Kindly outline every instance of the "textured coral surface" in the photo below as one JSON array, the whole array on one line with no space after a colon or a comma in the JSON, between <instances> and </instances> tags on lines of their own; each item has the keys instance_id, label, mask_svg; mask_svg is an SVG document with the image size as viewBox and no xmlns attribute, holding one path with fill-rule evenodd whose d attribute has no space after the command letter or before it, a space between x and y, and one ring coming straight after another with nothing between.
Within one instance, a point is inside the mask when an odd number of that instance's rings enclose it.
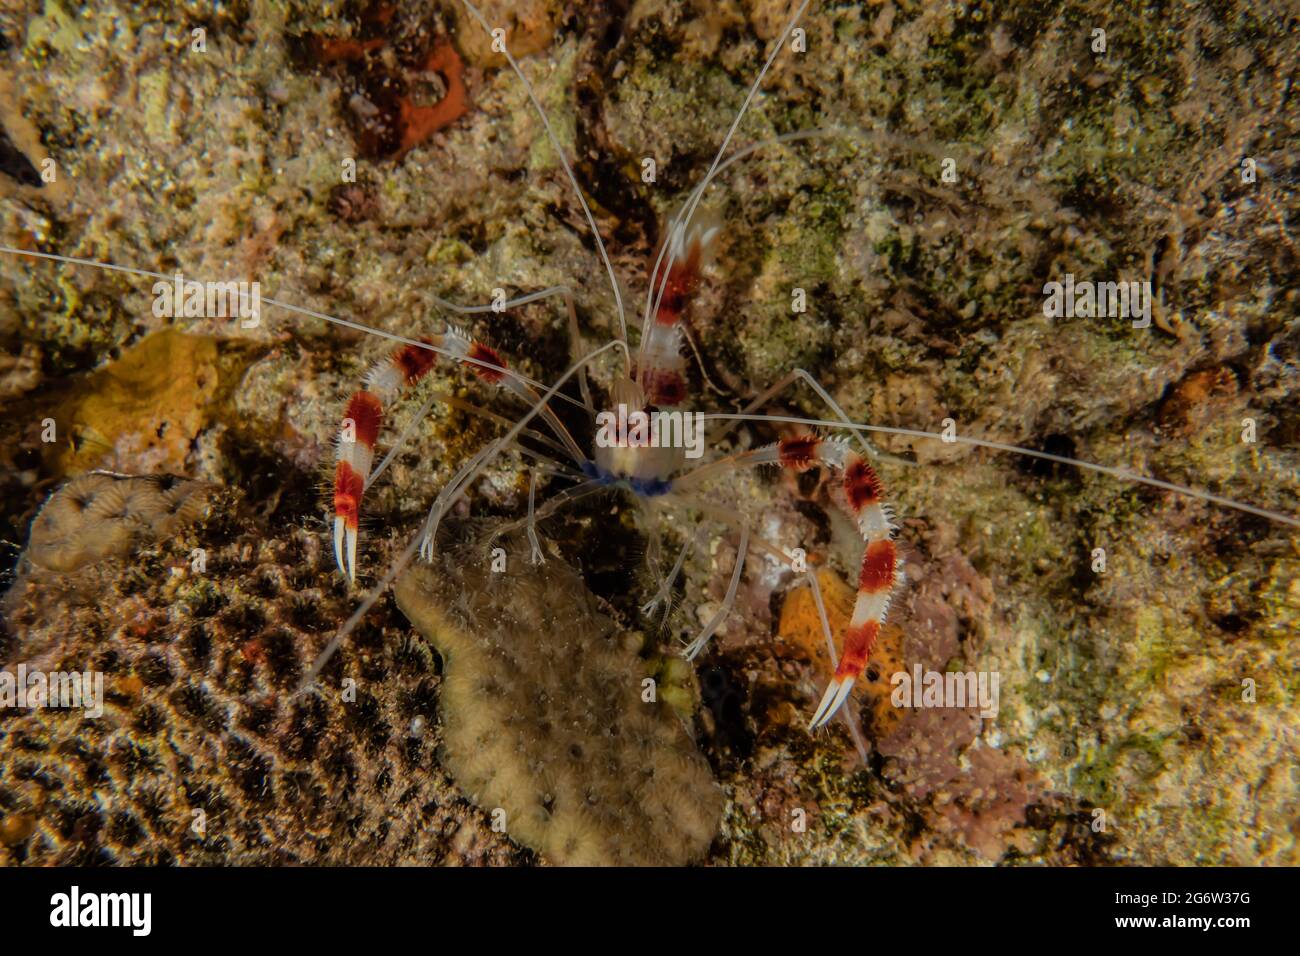
<instances>
[{"instance_id":1,"label":"textured coral surface","mask_svg":"<svg viewBox=\"0 0 1300 956\"><path fill-rule=\"evenodd\" d=\"M82 602L53 597L30 581L9 626L19 642L5 660L26 660L28 647L56 644L60 651L43 655L46 670L91 668L105 673L105 713L96 720L65 709L3 710L0 780L5 861L36 864L518 863L530 856L491 832L488 819L471 808L436 761L438 661L391 611L375 614L358 635L354 653L327 671L321 689L296 693L301 677L323 645L320 632L351 603L329 575L316 536L299 531L273 537L228 494L212 518L170 540L97 565L94 581L83 582ZM205 572L193 572L190 554L200 544L208 553Z\"/></svg>"},{"instance_id":2,"label":"textured coral surface","mask_svg":"<svg viewBox=\"0 0 1300 956\"><path fill-rule=\"evenodd\" d=\"M556 863L578 865L678 865L702 858L717 831L724 800L708 766L638 654L640 636L620 632L596 604L579 574L555 556L522 574L518 568L532 558L524 537L489 539L482 528L459 546L445 547L438 562L410 569L394 589L398 606L445 658L441 696L444 764L479 806L502 809L506 832Z\"/></svg>"}]
</instances>

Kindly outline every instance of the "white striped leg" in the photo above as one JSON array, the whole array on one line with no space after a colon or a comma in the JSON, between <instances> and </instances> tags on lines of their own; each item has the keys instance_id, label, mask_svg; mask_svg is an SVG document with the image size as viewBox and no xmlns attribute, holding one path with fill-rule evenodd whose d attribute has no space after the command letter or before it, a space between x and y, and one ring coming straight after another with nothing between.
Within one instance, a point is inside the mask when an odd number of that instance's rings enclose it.
<instances>
[{"instance_id":1,"label":"white striped leg","mask_svg":"<svg viewBox=\"0 0 1300 956\"><path fill-rule=\"evenodd\" d=\"M803 368L795 368L788 373L746 405L739 414L750 414L767 404L771 399L801 380L808 385L840 421L847 425L854 424L852 420L819 382ZM915 462L882 452L869 442L861 431L854 430L853 436L863 451L873 458L894 464L911 465ZM736 427L739 422L719 423L705 440L711 445L715 444Z\"/></svg>"}]
</instances>

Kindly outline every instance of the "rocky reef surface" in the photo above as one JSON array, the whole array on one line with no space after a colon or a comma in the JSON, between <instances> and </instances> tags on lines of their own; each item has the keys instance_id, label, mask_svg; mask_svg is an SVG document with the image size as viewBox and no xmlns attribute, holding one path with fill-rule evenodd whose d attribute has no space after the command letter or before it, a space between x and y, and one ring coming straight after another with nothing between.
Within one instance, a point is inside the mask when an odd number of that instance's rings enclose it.
<instances>
[{"instance_id":1,"label":"rocky reef surface","mask_svg":"<svg viewBox=\"0 0 1300 956\"><path fill-rule=\"evenodd\" d=\"M783 52L736 133L735 148L808 129L839 132L771 144L723 171L705 199L724 224L717 257L690 308L691 409L732 412L795 366L809 370L855 421L1011 443L1113 465L1292 515L1300 513L1300 323L1296 285L1296 17L1247 3L1166 5L1158 19L1123 4L811 4L803 53ZM0 860L7 862L185 862L529 863L549 858L511 839L454 779L443 755L444 660L385 596L365 618L308 696L294 693L307 666L416 531L437 491L501 427L465 404L517 417L522 407L464 370L441 365L397 412L384 444L433 390L447 393L367 495L357 592L334 571L323 494L345 399L391 343L269 307L258 322L157 316L151 278L0 254L0 497L9 580L0 664L103 671L108 701L97 721L63 710L0 710ZM620 627L645 634L642 651L726 800L706 861L714 863L1299 863L1295 638L1300 629L1300 544L1295 527L1103 475L914 435L877 435L881 473L898 510L908 579L855 705L867 754L865 766L841 726L812 737L805 728L829 667L809 592L789 569L752 557L729 617L689 676L672 654L719 607L736 557L737 531L685 510L640 511L611 495L558 511L543 530ZM565 311L552 300L464 318L439 307L569 285L586 347L618 334L616 303L572 187L518 79L458 3L96 3L19 0L0 12L0 245L201 278L261 281L265 296L414 338L455 318L539 382L558 378L571 356ZM665 219L703 175L791 8L769 0L492 3L480 6L503 27L595 214L634 326ZM707 496L778 547L807 549L835 622L846 619L856 548L817 476L736 473L709 485ZM1149 280L1152 322L1044 315L1045 282ZM998 709L895 707L891 676L914 669L999 674ZM106 538L89 541L44 527L99 470L146 479ZM461 510L501 521L521 515L529 498L528 460L508 452L488 467ZM677 543L695 538L667 617L640 614ZM162 475L202 483L204 508L158 527ZM768 407L821 419L827 410L809 389L793 388ZM716 441L720 452L773 440L776 428L749 424ZM613 362L592 370L597 400L610 394ZM584 443L591 423L563 412ZM540 479L539 501L563 487Z\"/></svg>"}]
</instances>

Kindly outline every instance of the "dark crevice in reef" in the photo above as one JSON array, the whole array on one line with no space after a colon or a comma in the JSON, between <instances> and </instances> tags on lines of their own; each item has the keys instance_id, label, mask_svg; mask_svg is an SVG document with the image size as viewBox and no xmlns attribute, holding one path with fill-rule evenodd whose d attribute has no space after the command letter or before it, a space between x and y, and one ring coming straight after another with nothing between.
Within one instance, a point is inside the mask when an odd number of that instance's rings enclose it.
<instances>
[{"instance_id":1,"label":"dark crevice in reef","mask_svg":"<svg viewBox=\"0 0 1300 956\"><path fill-rule=\"evenodd\" d=\"M638 569L645 565L646 543L640 532L614 515L589 522L553 522L547 530L562 540L565 552L582 571L587 587L614 610L621 621L630 626L637 626L640 622L637 582L639 574L629 573L629 569ZM622 505L621 493L608 493L593 498L587 507L597 515L608 515L612 507ZM573 508L570 516L577 516L579 509Z\"/></svg>"},{"instance_id":2,"label":"dark crevice in reef","mask_svg":"<svg viewBox=\"0 0 1300 956\"><path fill-rule=\"evenodd\" d=\"M263 447L248 436L232 430L223 435L221 441L221 454L234 470L235 474L228 476L228 480L244 489L248 501L263 502L266 511L264 516L267 520L278 513L295 518L316 516L319 510L320 491L314 478Z\"/></svg>"},{"instance_id":3,"label":"dark crevice in reef","mask_svg":"<svg viewBox=\"0 0 1300 956\"><path fill-rule=\"evenodd\" d=\"M720 664L707 664L697 671L702 704L712 715L709 754L711 762L720 765L738 760L742 761L753 755L755 742L754 736L747 723L746 714L749 709L743 682L727 667Z\"/></svg>"},{"instance_id":4,"label":"dark crevice in reef","mask_svg":"<svg viewBox=\"0 0 1300 956\"><path fill-rule=\"evenodd\" d=\"M13 144L6 131L0 128L0 171L22 185L30 187L42 187L42 181L38 172L26 155Z\"/></svg>"},{"instance_id":5,"label":"dark crevice in reef","mask_svg":"<svg viewBox=\"0 0 1300 956\"><path fill-rule=\"evenodd\" d=\"M599 205L615 215L614 239L621 246L639 246L648 251L658 239L658 223L642 183L630 178L626 170L626 158L616 154L605 126L604 107L614 80L612 73L625 47L624 26L631 5L625 0L587 7L574 17L573 27L584 35L581 58L576 72L575 93L577 107L575 172L584 188Z\"/></svg>"},{"instance_id":6,"label":"dark crevice in reef","mask_svg":"<svg viewBox=\"0 0 1300 956\"><path fill-rule=\"evenodd\" d=\"M1102 830L1093 830L1093 815L1088 809L1079 809L1066 802L1069 798L1053 794L1041 802L1033 803L1026 807L1025 816L1027 828L1047 833L1049 843L1057 852L1063 863L1079 866L1113 865L1112 848L1117 841L1116 835ZM1014 860L1019 854L1013 851L1007 859Z\"/></svg>"},{"instance_id":7,"label":"dark crevice in reef","mask_svg":"<svg viewBox=\"0 0 1300 956\"><path fill-rule=\"evenodd\" d=\"M0 661L8 661L13 660L19 645L18 639L10 625L7 615L0 614ZM8 588L10 580L7 578L0 580L0 588Z\"/></svg>"},{"instance_id":8,"label":"dark crevice in reef","mask_svg":"<svg viewBox=\"0 0 1300 956\"><path fill-rule=\"evenodd\" d=\"M1040 479L1064 480L1075 486L1079 485L1079 474L1078 469L1056 462L1044 459L1024 456L1016 458L1016 466L1021 473ZM1034 450L1063 457L1077 457L1076 441L1068 435L1060 433L1051 433L1040 439L1033 439L1025 446Z\"/></svg>"}]
</instances>

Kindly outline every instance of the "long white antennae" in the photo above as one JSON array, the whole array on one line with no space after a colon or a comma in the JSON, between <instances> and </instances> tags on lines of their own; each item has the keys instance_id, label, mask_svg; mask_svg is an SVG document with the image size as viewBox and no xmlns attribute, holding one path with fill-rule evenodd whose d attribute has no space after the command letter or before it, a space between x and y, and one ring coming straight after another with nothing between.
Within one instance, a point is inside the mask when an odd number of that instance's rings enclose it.
<instances>
[{"instance_id":1,"label":"long white antennae","mask_svg":"<svg viewBox=\"0 0 1300 956\"><path fill-rule=\"evenodd\" d=\"M784 47L790 35L812 0L804 0L788 23L749 90L743 103L725 137L708 172L701 183L691 194L682 211L669 222L668 236L676 225L689 223L706 187L718 171L724 155L738 127L777 56ZM668 282L668 275L675 257L670 248L672 243L666 240L662 245L651 276L659 275L659 269L666 252L669 257L656 292L654 282L647 290L646 314L643 321L648 323L656 313Z\"/></svg>"},{"instance_id":2,"label":"long white antennae","mask_svg":"<svg viewBox=\"0 0 1300 956\"><path fill-rule=\"evenodd\" d=\"M703 413L703 419L770 422L846 429L962 443L1036 458L1100 473L1206 501L1223 507L1248 513L1280 523L1300 527L1300 518L1254 506L1198 489L1149 477L1116 467L1103 465L1069 457L994 441L959 435L944 436L943 433L897 427L861 424L793 416L729 413Z\"/></svg>"},{"instance_id":3,"label":"long white antennae","mask_svg":"<svg viewBox=\"0 0 1300 956\"><path fill-rule=\"evenodd\" d=\"M457 354L422 341L406 337L357 322L322 313L262 295L260 301L291 313L318 319L342 327L372 335L400 344L417 347L452 359L460 363L477 365L498 374L504 372L500 367L487 361ZM0 253L37 258L173 282L174 276L100 261L0 246ZM567 291L566 287L555 287L538 293L533 293L504 304L508 306L524 304L542 296ZM512 369L506 368L504 373L536 389L546 388L543 384L533 380ZM460 311L491 311L491 305L454 307ZM559 398L578 407L586 408L579 400L560 394ZM249 299L249 293L239 290L240 299ZM435 300L440 304L453 306L443 300Z\"/></svg>"},{"instance_id":4,"label":"long white antennae","mask_svg":"<svg viewBox=\"0 0 1300 956\"><path fill-rule=\"evenodd\" d=\"M528 97L541 120L554 150L573 188L587 220L609 278L617 307L620 329L620 341L627 343L627 322L619 285L594 218L547 115L528 80L506 45L502 43L500 48L511 67L523 85ZM492 29L477 7L469 0L462 0L463 4L479 23L487 35L492 36Z\"/></svg>"},{"instance_id":5,"label":"long white antennae","mask_svg":"<svg viewBox=\"0 0 1300 956\"><path fill-rule=\"evenodd\" d=\"M725 137L711 166L700 187L692 197L684 216L679 217L679 221L683 223L689 222L698 204L704 188L714 176L733 137L757 92L779 53L784 47L792 32L812 0L803 0L799 7L784 29L780 38L773 48L760 72L751 86L743 103Z\"/></svg>"},{"instance_id":6,"label":"long white antennae","mask_svg":"<svg viewBox=\"0 0 1300 956\"><path fill-rule=\"evenodd\" d=\"M491 303L480 305L467 306L451 302L431 293L423 293L422 297L431 301L438 307L461 314L482 314L490 312L499 312L504 309L523 305L555 295L572 294L572 290L565 285L551 287L524 295L500 304Z\"/></svg>"}]
</instances>

